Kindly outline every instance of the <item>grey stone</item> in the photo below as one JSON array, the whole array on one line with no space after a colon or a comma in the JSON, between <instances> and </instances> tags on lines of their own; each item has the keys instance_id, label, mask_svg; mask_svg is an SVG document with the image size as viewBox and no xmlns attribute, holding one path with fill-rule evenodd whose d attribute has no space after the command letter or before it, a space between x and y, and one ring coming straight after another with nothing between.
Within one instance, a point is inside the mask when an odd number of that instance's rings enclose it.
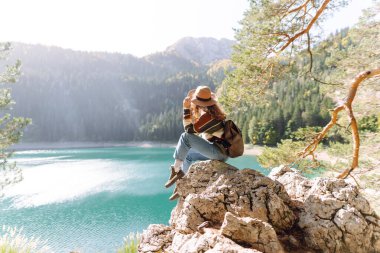
<instances>
[{"instance_id":1,"label":"grey stone","mask_svg":"<svg viewBox=\"0 0 380 253\"><path fill-rule=\"evenodd\" d=\"M251 247L260 251L267 253L280 253L284 252L282 247L278 240L276 233L272 226L268 223L255 218L245 217L243 218L237 217L231 213L227 212L224 221L220 230L222 234L235 241L251 245Z\"/></svg>"}]
</instances>

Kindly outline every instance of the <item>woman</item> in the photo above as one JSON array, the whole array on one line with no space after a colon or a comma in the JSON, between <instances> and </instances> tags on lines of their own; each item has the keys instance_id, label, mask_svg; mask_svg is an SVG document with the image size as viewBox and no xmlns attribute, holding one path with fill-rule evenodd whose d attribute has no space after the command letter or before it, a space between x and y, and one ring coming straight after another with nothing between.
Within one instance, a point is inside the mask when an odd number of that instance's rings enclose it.
<instances>
[{"instance_id":1,"label":"woman","mask_svg":"<svg viewBox=\"0 0 380 253\"><path fill-rule=\"evenodd\" d=\"M223 144L224 125L223 122L226 116L220 108L209 87L205 86L198 86L196 90L191 90L183 101L183 123L185 131L180 138L173 156L175 160L174 165L171 166L171 174L168 181L164 187L169 187L185 175L189 167L194 161L211 159L223 161L227 160L228 156ZM179 197L175 188L172 196L168 199L173 200Z\"/></svg>"}]
</instances>

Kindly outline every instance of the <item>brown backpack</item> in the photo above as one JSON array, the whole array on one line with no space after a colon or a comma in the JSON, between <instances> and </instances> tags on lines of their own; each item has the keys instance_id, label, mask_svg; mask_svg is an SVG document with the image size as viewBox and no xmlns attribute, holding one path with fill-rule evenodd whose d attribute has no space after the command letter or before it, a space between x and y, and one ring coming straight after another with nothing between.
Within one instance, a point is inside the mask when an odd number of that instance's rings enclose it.
<instances>
[{"instance_id":1,"label":"brown backpack","mask_svg":"<svg viewBox=\"0 0 380 253\"><path fill-rule=\"evenodd\" d=\"M242 155L244 151L244 144L241 131L232 120L227 120L225 121L224 122L224 144L226 147L228 152L228 156L232 158L237 157Z\"/></svg>"}]
</instances>

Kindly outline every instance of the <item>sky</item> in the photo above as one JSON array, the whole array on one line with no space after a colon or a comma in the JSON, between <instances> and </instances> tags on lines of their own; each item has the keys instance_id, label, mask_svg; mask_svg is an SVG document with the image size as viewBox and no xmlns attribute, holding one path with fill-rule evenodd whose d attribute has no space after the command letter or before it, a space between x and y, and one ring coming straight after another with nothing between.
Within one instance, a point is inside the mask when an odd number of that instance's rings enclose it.
<instances>
[{"instance_id":1,"label":"sky","mask_svg":"<svg viewBox=\"0 0 380 253\"><path fill-rule=\"evenodd\" d=\"M209 37L234 39L234 28L238 28L244 12L249 6L249 0L97 0L0 0L0 41L14 41L35 44L52 45L84 51L99 51L129 53L139 57L160 51L184 37ZM372 0L352 0L351 4L326 21L324 28L328 33L353 24L357 21L363 8L370 6Z\"/></svg>"}]
</instances>

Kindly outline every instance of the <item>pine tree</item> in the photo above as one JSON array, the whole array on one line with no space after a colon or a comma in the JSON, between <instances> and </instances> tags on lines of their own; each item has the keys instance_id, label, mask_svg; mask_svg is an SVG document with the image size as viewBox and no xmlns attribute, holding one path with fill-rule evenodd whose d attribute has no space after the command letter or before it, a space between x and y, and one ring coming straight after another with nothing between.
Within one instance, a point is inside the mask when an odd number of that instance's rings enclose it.
<instances>
[{"instance_id":1,"label":"pine tree","mask_svg":"<svg viewBox=\"0 0 380 253\"><path fill-rule=\"evenodd\" d=\"M21 64L18 60L14 65L6 67L4 71L0 75L0 111L1 109L0 118L0 193L3 188L8 185L22 180L22 174L20 169L16 167L16 163L9 163L8 160L12 153L7 150L10 146L18 142L22 135L23 129L31 122L30 119L26 119L21 117L12 117L9 112L13 103L14 103L11 98L11 91L8 84L16 82L18 76L20 72L20 68ZM6 58L11 47L10 43L0 43L0 59L4 60Z\"/></svg>"}]
</instances>

